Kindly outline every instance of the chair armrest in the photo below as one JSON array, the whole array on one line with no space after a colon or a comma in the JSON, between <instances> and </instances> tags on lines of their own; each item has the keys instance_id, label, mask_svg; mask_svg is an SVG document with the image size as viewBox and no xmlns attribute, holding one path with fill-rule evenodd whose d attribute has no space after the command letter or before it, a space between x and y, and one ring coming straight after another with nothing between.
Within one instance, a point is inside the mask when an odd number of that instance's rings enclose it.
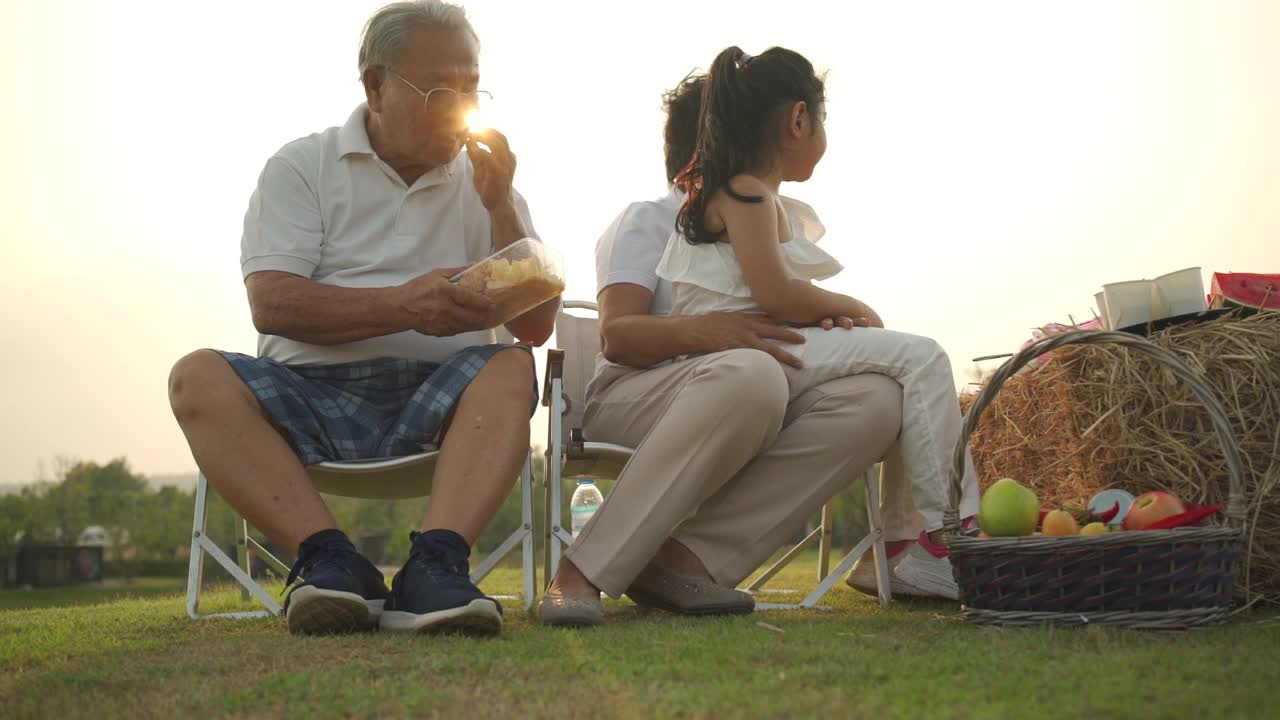
<instances>
[{"instance_id":1,"label":"chair armrest","mask_svg":"<svg viewBox=\"0 0 1280 720\"><path fill-rule=\"evenodd\" d=\"M543 388L543 393L541 402L544 407L551 407L551 388L553 379L563 379L565 352L559 349L549 349L547 356L545 378Z\"/></svg>"}]
</instances>

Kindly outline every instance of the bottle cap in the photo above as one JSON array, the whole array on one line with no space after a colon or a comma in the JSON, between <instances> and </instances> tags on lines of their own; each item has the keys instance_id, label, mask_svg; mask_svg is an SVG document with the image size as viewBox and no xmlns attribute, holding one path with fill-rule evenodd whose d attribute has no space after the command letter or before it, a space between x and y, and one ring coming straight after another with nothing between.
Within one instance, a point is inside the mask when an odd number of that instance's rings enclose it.
<instances>
[{"instance_id":1,"label":"bottle cap","mask_svg":"<svg viewBox=\"0 0 1280 720\"><path fill-rule=\"evenodd\" d=\"M580 485L588 484L593 485L595 484L595 480L592 478L577 478L577 484Z\"/></svg>"}]
</instances>

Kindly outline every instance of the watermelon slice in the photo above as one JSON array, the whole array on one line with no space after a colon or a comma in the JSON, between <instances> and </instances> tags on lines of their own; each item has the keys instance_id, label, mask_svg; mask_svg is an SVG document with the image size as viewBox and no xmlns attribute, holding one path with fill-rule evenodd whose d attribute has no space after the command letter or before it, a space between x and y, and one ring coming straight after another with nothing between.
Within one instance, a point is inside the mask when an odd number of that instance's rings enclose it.
<instances>
[{"instance_id":1,"label":"watermelon slice","mask_svg":"<svg viewBox=\"0 0 1280 720\"><path fill-rule=\"evenodd\" d=\"M1253 314L1262 309L1280 309L1280 274L1220 273L1214 273L1211 286L1211 309L1228 308L1245 308L1245 314Z\"/></svg>"}]
</instances>

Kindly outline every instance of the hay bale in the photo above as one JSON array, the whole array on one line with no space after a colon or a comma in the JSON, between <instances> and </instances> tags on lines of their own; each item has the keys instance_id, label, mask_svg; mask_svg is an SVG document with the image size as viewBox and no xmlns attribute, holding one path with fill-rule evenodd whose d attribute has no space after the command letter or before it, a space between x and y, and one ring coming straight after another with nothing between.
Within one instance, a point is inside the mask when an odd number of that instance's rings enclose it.
<instances>
[{"instance_id":1,"label":"hay bale","mask_svg":"<svg viewBox=\"0 0 1280 720\"><path fill-rule=\"evenodd\" d=\"M982 487L1008 475L1037 489L1046 505L1081 505L1098 490L1114 486L1136 493L1162 488L1195 503L1226 502L1227 470L1206 412L1190 391L1153 359L1115 346L1069 346L1038 370L1010 379L986 412L970 440ZM1280 312L1242 318L1231 316L1200 324L1176 327L1154 335L1151 341L1175 352L1207 379L1225 405L1243 457L1250 538L1241 591L1280 603L1280 446Z\"/></svg>"},{"instance_id":2,"label":"hay bale","mask_svg":"<svg viewBox=\"0 0 1280 720\"><path fill-rule=\"evenodd\" d=\"M1021 374L1007 381L985 412L969 441L982 490L1002 477L1011 477L1036 490L1044 505L1058 507L1083 507L1098 487L1098 482L1088 476L1080 438L1075 426L1073 386L1061 363L1051 362L1034 372ZM969 395L961 400L965 412L975 395Z\"/></svg>"}]
</instances>

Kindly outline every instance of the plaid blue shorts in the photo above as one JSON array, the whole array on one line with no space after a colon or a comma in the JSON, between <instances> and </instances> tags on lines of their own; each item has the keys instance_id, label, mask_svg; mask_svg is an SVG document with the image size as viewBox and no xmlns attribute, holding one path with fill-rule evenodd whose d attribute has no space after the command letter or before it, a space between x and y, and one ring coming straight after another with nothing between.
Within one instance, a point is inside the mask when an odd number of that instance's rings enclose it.
<instances>
[{"instance_id":1,"label":"plaid blue shorts","mask_svg":"<svg viewBox=\"0 0 1280 720\"><path fill-rule=\"evenodd\" d=\"M497 344L466 348L451 355L442 363L388 357L338 364L308 364L290 365L237 353L218 351L245 383L306 466L327 461L345 461L403 456L418 453L424 444L437 443L447 417L472 380L497 352L514 347L531 352L527 346ZM538 400L536 376L530 414L536 409Z\"/></svg>"}]
</instances>

